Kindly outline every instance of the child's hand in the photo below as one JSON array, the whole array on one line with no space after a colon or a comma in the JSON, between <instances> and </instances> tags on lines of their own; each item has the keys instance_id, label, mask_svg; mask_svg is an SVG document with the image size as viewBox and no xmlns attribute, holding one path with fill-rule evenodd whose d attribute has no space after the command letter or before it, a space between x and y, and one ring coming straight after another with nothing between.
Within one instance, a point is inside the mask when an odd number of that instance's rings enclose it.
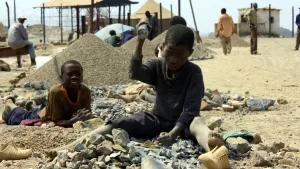
<instances>
[{"instance_id":1,"label":"child's hand","mask_svg":"<svg viewBox=\"0 0 300 169\"><path fill-rule=\"evenodd\" d=\"M77 111L77 115L74 117L77 121L82 120L84 120L88 114L89 112L89 110L88 110L84 108L84 109L79 110Z\"/></svg>"},{"instance_id":2,"label":"child's hand","mask_svg":"<svg viewBox=\"0 0 300 169\"><path fill-rule=\"evenodd\" d=\"M170 133L161 133L159 137L157 139L158 144L169 146L169 145L174 144L172 143L176 140L175 139Z\"/></svg>"}]
</instances>

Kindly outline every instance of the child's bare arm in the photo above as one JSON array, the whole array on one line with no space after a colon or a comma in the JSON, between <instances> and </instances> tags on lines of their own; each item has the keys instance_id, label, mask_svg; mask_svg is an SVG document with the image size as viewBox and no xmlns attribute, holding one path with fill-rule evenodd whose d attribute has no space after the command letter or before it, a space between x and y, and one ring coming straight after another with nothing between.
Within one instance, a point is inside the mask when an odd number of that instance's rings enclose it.
<instances>
[{"instance_id":1,"label":"child's bare arm","mask_svg":"<svg viewBox=\"0 0 300 169\"><path fill-rule=\"evenodd\" d=\"M178 136L183 132L185 128L185 124L181 122L177 122L174 128L168 133L162 134L158 137L157 142L158 140L158 143L165 145L169 145L173 143Z\"/></svg>"},{"instance_id":2,"label":"child's bare arm","mask_svg":"<svg viewBox=\"0 0 300 169\"><path fill-rule=\"evenodd\" d=\"M186 93L186 97L185 102L183 107L183 111L177 122L175 126L170 132L163 135L159 137L157 141L162 144L167 145L168 145L174 141L184 130L194 118L194 117L199 116L200 108L201 104L201 100L204 94L204 87L202 75L203 74L199 73L194 75L189 85L189 87Z\"/></svg>"},{"instance_id":3,"label":"child's bare arm","mask_svg":"<svg viewBox=\"0 0 300 169\"><path fill-rule=\"evenodd\" d=\"M130 70L129 74L131 79L140 81L151 85L155 85L155 78L156 72L155 74L156 68L156 62L152 60L149 61L144 64L143 65L142 58L143 60L142 50L144 43L145 39L139 39L138 37L137 41L137 45L135 47L134 51L133 56L130 63Z\"/></svg>"}]
</instances>

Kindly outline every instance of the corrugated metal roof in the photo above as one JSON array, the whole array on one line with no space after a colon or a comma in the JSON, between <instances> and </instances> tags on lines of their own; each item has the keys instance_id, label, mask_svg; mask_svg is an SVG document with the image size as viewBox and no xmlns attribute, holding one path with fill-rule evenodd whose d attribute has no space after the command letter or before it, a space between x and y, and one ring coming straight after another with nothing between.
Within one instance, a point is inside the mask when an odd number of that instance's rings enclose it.
<instances>
[{"instance_id":1,"label":"corrugated metal roof","mask_svg":"<svg viewBox=\"0 0 300 169\"><path fill-rule=\"evenodd\" d=\"M160 17L160 4L153 0L146 0L148 1L144 3L142 7L139 8L136 12L131 15L131 19L140 19L144 17L145 17L145 12L148 11L152 14L156 13L156 12L158 13L158 17ZM164 7L162 7L162 17L163 19L167 19L171 18L171 11L170 11ZM173 16L175 16L174 13Z\"/></svg>"},{"instance_id":2,"label":"corrugated metal roof","mask_svg":"<svg viewBox=\"0 0 300 169\"><path fill-rule=\"evenodd\" d=\"M47 8L65 7L77 7L75 6L84 7L89 7L91 4L91 0L50 0L44 3L46 9ZM118 6L119 4L121 5L136 4L139 2L133 2L129 0L94 0L95 6ZM43 6L43 4L39 5L34 7L35 8L42 8Z\"/></svg>"}]
</instances>

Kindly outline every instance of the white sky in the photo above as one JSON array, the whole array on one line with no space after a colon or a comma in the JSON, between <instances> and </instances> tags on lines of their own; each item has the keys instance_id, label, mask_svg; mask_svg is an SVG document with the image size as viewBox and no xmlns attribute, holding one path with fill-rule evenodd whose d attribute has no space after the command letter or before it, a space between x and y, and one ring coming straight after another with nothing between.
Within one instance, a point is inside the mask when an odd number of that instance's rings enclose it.
<instances>
[{"instance_id":1,"label":"white sky","mask_svg":"<svg viewBox=\"0 0 300 169\"><path fill-rule=\"evenodd\" d=\"M210 0L206 1L202 0L192 0L194 5L194 9L198 26L198 28L202 34L205 34L214 31L214 23L217 22L220 12L221 8L226 8L228 14L232 15L235 22L239 21L238 20L238 13L237 9L240 8L249 7L251 2L254 2L250 0ZM292 6L296 7L295 8L295 15L299 14L299 9L300 5L299 0L257 0L259 7L267 7L271 3L272 7L281 9L280 21L280 25L291 30L292 26ZM38 5L47 1L45 0L16 0L17 8L17 16L24 16L28 18L28 24L40 24L40 9L33 9L33 6ZM12 24L13 20L13 0L4 0L0 0L0 13L1 11L0 19L6 26L7 22L7 9L5 3L6 1L10 4L11 22ZM182 16L187 20L189 25L193 26L193 20L189 4L189 0L181 0L182 6ZM155 0L159 3L161 2L166 9L170 9L170 4L173 4L173 11L176 15L178 10L177 0ZM47 20L51 20L49 24L52 25L58 25L58 21L52 17L59 14L56 10L49 11L49 9L46 14ZM138 9L146 0L133 0L141 3L132 6L132 12ZM67 16L65 19L71 14L67 11L63 14ZM115 8L113 12L118 11ZM296 30L295 23L294 25Z\"/></svg>"}]
</instances>

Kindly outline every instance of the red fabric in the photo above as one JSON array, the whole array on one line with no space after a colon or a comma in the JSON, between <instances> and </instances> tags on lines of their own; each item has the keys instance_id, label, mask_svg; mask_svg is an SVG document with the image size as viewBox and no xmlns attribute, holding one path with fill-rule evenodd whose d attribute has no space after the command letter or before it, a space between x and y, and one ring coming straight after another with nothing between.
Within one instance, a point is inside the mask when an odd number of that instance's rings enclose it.
<instances>
[{"instance_id":1,"label":"red fabric","mask_svg":"<svg viewBox=\"0 0 300 169\"><path fill-rule=\"evenodd\" d=\"M41 126L43 124L47 124L47 122L44 122L40 119L31 119L29 120L25 120L21 121L20 125L27 126Z\"/></svg>"}]
</instances>

